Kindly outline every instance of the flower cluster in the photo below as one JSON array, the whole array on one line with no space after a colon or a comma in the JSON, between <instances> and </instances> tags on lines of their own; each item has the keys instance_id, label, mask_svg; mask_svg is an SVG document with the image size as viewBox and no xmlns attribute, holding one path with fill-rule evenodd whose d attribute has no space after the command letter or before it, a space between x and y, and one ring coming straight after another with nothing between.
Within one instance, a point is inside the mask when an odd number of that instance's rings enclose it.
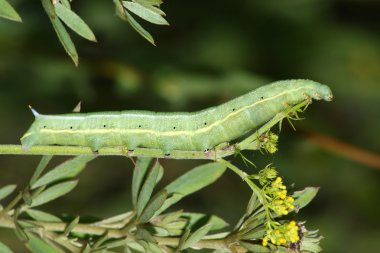
<instances>
[{"instance_id":1,"label":"flower cluster","mask_svg":"<svg viewBox=\"0 0 380 253\"><path fill-rule=\"evenodd\" d=\"M265 185L267 182L272 180L276 177L278 173L275 168L270 165L272 164L269 164L263 169L259 172L256 178L257 179L258 179L261 185Z\"/></svg>"},{"instance_id":2,"label":"flower cluster","mask_svg":"<svg viewBox=\"0 0 380 253\"><path fill-rule=\"evenodd\" d=\"M299 233L299 227L295 221L289 221L291 222L287 223L281 225L274 229L269 230L266 235L263 239L262 244L263 246L267 246L269 240L272 244L279 245L285 245L288 243L295 243L299 241L300 240Z\"/></svg>"},{"instance_id":3,"label":"flower cluster","mask_svg":"<svg viewBox=\"0 0 380 253\"><path fill-rule=\"evenodd\" d=\"M269 194L267 196L271 198L270 205L270 207L276 214L280 216L282 215L286 215L295 208L293 204L294 200L294 198L290 196L287 196L287 190L285 185L283 185L282 179L281 177L277 177L270 185L271 186L267 188L267 192Z\"/></svg>"},{"instance_id":4,"label":"flower cluster","mask_svg":"<svg viewBox=\"0 0 380 253\"><path fill-rule=\"evenodd\" d=\"M269 132L269 133L263 136L261 142L261 147L265 149L268 153L272 154L276 152L278 149L277 150L278 135L275 134L271 132Z\"/></svg>"}]
</instances>

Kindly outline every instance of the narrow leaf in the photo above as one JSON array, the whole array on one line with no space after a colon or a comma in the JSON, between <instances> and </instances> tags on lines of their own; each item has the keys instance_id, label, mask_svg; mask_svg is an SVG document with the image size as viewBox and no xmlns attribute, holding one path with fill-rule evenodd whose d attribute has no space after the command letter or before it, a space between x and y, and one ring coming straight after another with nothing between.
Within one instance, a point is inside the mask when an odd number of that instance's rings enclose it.
<instances>
[{"instance_id":1,"label":"narrow leaf","mask_svg":"<svg viewBox=\"0 0 380 253\"><path fill-rule=\"evenodd\" d=\"M57 217L53 215L39 210L31 209L26 209L26 212L29 216L37 221L54 222L61 222L62 220Z\"/></svg>"},{"instance_id":2,"label":"narrow leaf","mask_svg":"<svg viewBox=\"0 0 380 253\"><path fill-rule=\"evenodd\" d=\"M11 185L7 185L1 188L0 189L0 200L4 199L5 198L11 194L16 188L17 186L13 184L9 184Z\"/></svg>"},{"instance_id":3,"label":"narrow leaf","mask_svg":"<svg viewBox=\"0 0 380 253\"><path fill-rule=\"evenodd\" d=\"M142 239L146 241L146 242L155 243L156 243L156 241L152 235L145 229L141 227L137 227L136 234L138 236Z\"/></svg>"},{"instance_id":4,"label":"narrow leaf","mask_svg":"<svg viewBox=\"0 0 380 253\"><path fill-rule=\"evenodd\" d=\"M36 236L31 233L28 233L29 240L28 241L26 244L27 247L31 252L36 253L64 253L64 251L55 246L52 242L48 241L45 241Z\"/></svg>"},{"instance_id":5,"label":"narrow leaf","mask_svg":"<svg viewBox=\"0 0 380 253\"><path fill-rule=\"evenodd\" d=\"M76 186L78 182L77 180L73 180L73 181L64 182L59 184L57 184L48 188L44 191L35 197L32 202L32 207L38 206L51 201L66 194L72 190Z\"/></svg>"},{"instance_id":6,"label":"narrow leaf","mask_svg":"<svg viewBox=\"0 0 380 253\"><path fill-rule=\"evenodd\" d=\"M160 164L159 171L157 178L156 184L158 184L162 178L164 174L164 170L162 166Z\"/></svg>"},{"instance_id":7,"label":"narrow leaf","mask_svg":"<svg viewBox=\"0 0 380 253\"><path fill-rule=\"evenodd\" d=\"M42 5L45 11L48 15L50 19L56 19L56 14L54 6L52 2L52 0L41 0Z\"/></svg>"},{"instance_id":8,"label":"narrow leaf","mask_svg":"<svg viewBox=\"0 0 380 253\"><path fill-rule=\"evenodd\" d=\"M151 161L151 158L138 158L134 169L132 183L132 201L134 206L136 206L138 195L139 192L144 178L146 174L148 167Z\"/></svg>"},{"instance_id":9,"label":"narrow leaf","mask_svg":"<svg viewBox=\"0 0 380 253\"><path fill-rule=\"evenodd\" d=\"M184 174L174 181L167 186L166 189L169 195L173 194L173 196L167 199L162 207L156 212L159 214L173 204L177 202L184 197L197 191L212 183L218 179L222 175L227 167L219 163L209 163L204 165L199 166Z\"/></svg>"},{"instance_id":10,"label":"narrow leaf","mask_svg":"<svg viewBox=\"0 0 380 253\"><path fill-rule=\"evenodd\" d=\"M61 22L57 17L55 11L54 5L52 4L51 0L41 0L44 8L50 19L54 29L60 41L68 55L71 57L76 66L78 65L78 55L75 46L65 28Z\"/></svg>"},{"instance_id":11,"label":"narrow leaf","mask_svg":"<svg viewBox=\"0 0 380 253\"><path fill-rule=\"evenodd\" d=\"M15 231L16 235L19 239L19 240L23 242L27 242L29 239L29 238L25 231L23 227L22 227L20 222L16 221L15 224Z\"/></svg>"},{"instance_id":12,"label":"narrow leaf","mask_svg":"<svg viewBox=\"0 0 380 253\"><path fill-rule=\"evenodd\" d=\"M108 231L107 231L101 235L96 241L93 245L92 248L94 249L98 249L108 238Z\"/></svg>"},{"instance_id":13,"label":"narrow leaf","mask_svg":"<svg viewBox=\"0 0 380 253\"><path fill-rule=\"evenodd\" d=\"M179 219L183 213L183 211L182 210L178 210L180 211L171 212L161 216L160 217L161 221L157 224L162 227L169 223L170 223Z\"/></svg>"},{"instance_id":14,"label":"narrow leaf","mask_svg":"<svg viewBox=\"0 0 380 253\"><path fill-rule=\"evenodd\" d=\"M31 205L32 201L32 196L28 188L25 188L23 192L22 193L22 199L24 200L25 204L30 205Z\"/></svg>"},{"instance_id":15,"label":"narrow leaf","mask_svg":"<svg viewBox=\"0 0 380 253\"><path fill-rule=\"evenodd\" d=\"M153 38L150 33L143 28L129 13L130 12L125 11L125 14L127 18L127 20L132 27L143 37L152 44L155 45L155 42Z\"/></svg>"},{"instance_id":16,"label":"narrow leaf","mask_svg":"<svg viewBox=\"0 0 380 253\"><path fill-rule=\"evenodd\" d=\"M157 181L157 176L158 178L160 163L159 165L158 159L157 161L150 171L145 181L139 194L136 206L137 216L140 216L150 198L154 188Z\"/></svg>"},{"instance_id":17,"label":"narrow leaf","mask_svg":"<svg viewBox=\"0 0 380 253\"><path fill-rule=\"evenodd\" d=\"M70 233L79 222L80 217L78 216L72 220L67 226L64 231L63 234L66 236Z\"/></svg>"},{"instance_id":18,"label":"narrow leaf","mask_svg":"<svg viewBox=\"0 0 380 253\"><path fill-rule=\"evenodd\" d=\"M164 189L156 194L148 203L146 206L139 219L140 223L145 223L149 221L154 215L157 210L162 206L167 197L167 191Z\"/></svg>"},{"instance_id":19,"label":"narrow leaf","mask_svg":"<svg viewBox=\"0 0 380 253\"><path fill-rule=\"evenodd\" d=\"M294 204L297 208L297 210L298 210L304 207L312 201L312 200L316 195L319 189L318 187L307 187L303 190L294 192L293 196L295 199Z\"/></svg>"},{"instance_id":20,"label":"narrow leaf","mask_svg":"<svg viewBox=\"0 0 380 253\"><path fill-rule=\"evenodd\" d=\"M178 248L179 250L183 249L183 246L184 244L188 238L190 234L190 229L188 228L186 228L180 239L178 244Z\"/></svg>"},{"instance_id":21,"label":"narrow leaf","mask_svg":"<svg viewBox=\"0 0 380 253\"><path fill-rule=\"evenodd\" d=\"M166 16L166 15L159 7L162 2L160 3L155 3L151 1L139 0L135 0L132 2L135 2L151 10L152 11L156 12L156 13L161 15L162 16Z\"/></svg>"},{"instance_id":22,"label":"narrow leaf","mask_svg":"<svg viewBox=\"0 0 380 253\"><path fill-rule=\"evenodd\" d=\"M6 245L0 241L0 252L3 253L13 253L13 251Z\"/></svg>"},{"instance_id":23,"label":"narrow leaf","mask_svg":"<svg viewBox=\"0 0 380 253\"><path fill-rule=\"evenodd\" d=\"M144 6L139 4L139 3L127 1L123 1L123 4L125 8L126 8L133 13L145 20L154 24L161 25L169 25L168 23L160 14L153 10Z\"/></svg>"},{"instance_id":24,"label":"narrow leaf","mask_svg":"<svg viewBox=\"0 0 380 253\"><path fill-rule=\"evenodd\" d=\"M123 4L122 6L122 1L120 0L114 0L115 8L116 15L120 17L122 20L127 21L128 21L126 15L124 8Z\"/></svg>"},{"instance_id":25,"label":"narrow leaf","mask_svg":"<svg viewBox=\"0 0 380 253\"><path fill-rule=\"evenodd\" d=\"M240 244L250 252L261 253L266 253L270 252L270 249L258 244L256 244L245 242L240 242Z\"/></svg>"},{"instance_id":26,"label":"narrow leaf","mask_svg":"<svg viewBox=\"0 0 380 253\"><path fill-rule=\"evenodd\" d=\"M78 175L85 167L87 163L88 162L96 158L94 157L96 156L78 156L59 165L52 170L47 173L35 182L31 187L32 189L49 184L56 181L64 179L69 179L74 177Z\"/></svg>"},{"instance_id":27,"label":"narrow leaf","mask_svg":"<svg viewBox=\"0 0 380 253\"><path fill-rule=\"evenodd\" d=\"M211 252L213 253L230 253L230 251L225 249L217 249L213 251Z\"/></svg>"},{"instance_id":28,"label":"narrow leaf","mask_svg":"<svg viewBox=\"0 0 380 253\"><path fill-rule=\"evenodd\" d=\"M15 10L6 0L0 0L0 17L8 19L13 21L22 22L22 20L18 13Z\"/></svg>"},{"instance_id":29,"label":"narrow leaf","mask_svg":"<svg viewBox=\"0 0 380 253\"><path fill-rule=\"evenodd\" d=\"M53 156L51 155L45 155L47 156L43 156L34 173L31 179L29 184L32 185L36 182L44 170L47 166L48 162L49 163Z\"/></svg>"},{"instance_id":30,"label":"narrow leaf","mask_svg":"<svg viewBox=\"0 0 380 253\"><path fill-rule=\"evenodd\" d=\"M84 21L74 12L60 3L56 3L58 4L55 4L55 9L58 16L66 25L79 35L86 39L90 40L91 41L96 41L95 35L94 35L92 31Z\"/></svg>"},{"instance_id":31,"label":"narrow leaf","mask_svg":"<svg viewBox=\"0 0 380 253\"><path fill-rule=\"evenodd\" d=\"M247 206L246 212L245 215L248 216L260 205L260 202L259 202L256 194L254 193L252 193L251 197Z\"/></svg>"},{"instance_id":32,"label":"narrow leaf","mask_svg":"<svg viewBox=\"0 0 380 253\"><path fill-rule=\"evenodd\" d=\"M66 8L71 9L70 2L72 0L68 1L70 0L60 0L61 4L65 6Z\"/></svg>"},{"instance_id":33,"label":"narrow leaf","mask_svg":"<svg viewBox=\"0 0 380 253\"><path fill-rule=\"evenodd\" d=\"M261 227L256 228L249 231L248 231L242 235L241 234L241 239L246 240L256 240L264 237L264 236L266 232L265 227L261 226Z\"/></svg>"},{"instance_id":34,"label":"narrow leaf","mask_svg":"<svg viewBox=\"0 0 380 253\"><path fill-rule=\"evenodd\" d=\"M223 229L224 228L228 226L229 224L221 218L215 215L209 215L201 213L183 213L180 218L185 218L187 221L187 226L191 228L195 225L198 225L203 222L203 224L207 222L207 223L211 225L210 230L210 231Z\"/></svg>"},{"instance_id":35,"label":"narrow leaf","mask_svg":"<svg viewBox=\"0 0 380 253\"><path fill-rule=\"evenodd\" d=\"M182 194L176 193L172 193L170 197L168 197L161 208L157 211L156 215L158 215L164 211L169 207L175 203L176 203L184 197L184 195Z\"/></svg>"},{"instance_id":36,"label":"narrow leaf","mask_svg":"<svg viewBox=\"0 0 380 253\"><path fill-rule=\"evenodd\" d=\"M181 250L192 247L193 246L205 236L209 231L211 227L211 224L206 224L197 230L193 233L189 235L189 237L185 241L180 249Z\"/></svg>"}]
</instances>

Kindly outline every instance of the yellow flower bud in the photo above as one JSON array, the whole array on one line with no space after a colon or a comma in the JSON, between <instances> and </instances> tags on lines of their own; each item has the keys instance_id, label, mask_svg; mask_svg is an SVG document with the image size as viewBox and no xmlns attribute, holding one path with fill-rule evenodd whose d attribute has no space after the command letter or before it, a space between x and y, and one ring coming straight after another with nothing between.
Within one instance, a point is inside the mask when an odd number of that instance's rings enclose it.
<instances>
[{"instance_id":1,"label":"yellow flower bud","mask_svg":"<svg viewBox=\"0 0 380 253\"><path fill-rule=\"evenodd\" d=\"M268 242L268 238L266 237L264 237L262 241L262 244L264 247L267 246Z\"/></svg>"},{"instance_id":2,"label":"yellow flower bud","mask_svg":"<svg viewBox=\"0 0 380 253\"><path fill-rule=\"evenodd\" d=\"M278 239L278 243L281 244L286 244L286 239L282 237Z\"/></svg>"}]
</instances>

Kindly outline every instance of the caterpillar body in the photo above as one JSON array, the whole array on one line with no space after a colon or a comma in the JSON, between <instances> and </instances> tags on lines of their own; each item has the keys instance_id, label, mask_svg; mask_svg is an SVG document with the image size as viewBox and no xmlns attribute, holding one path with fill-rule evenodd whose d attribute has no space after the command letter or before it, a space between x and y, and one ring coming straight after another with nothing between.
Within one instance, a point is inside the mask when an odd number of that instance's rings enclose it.
<instances>
[{"instance_id":1,"label":"caterpillar body","mask_svg":"<svg viewBox=\"0 0 380 253\"><path fill-rule=\"evenodd\" d=\"M35 116L35 121L21 139L22 146L25 150L34 145L58 145L87 146L96 151L103 147L123 146L130 150L140 147L161 149L168 156L172 150L195 150L199 151L211 149L221 143L232 141L269 120L276 114L284 110L287 106L299 103L306 99L323 99L329 102L333 97L329 87L310 80L287 80L273 83L262 87L218 106L212 107L196 112L185 112L173 113L142 111L129 111L86 113L75 113L56 115L42 115L32 109Z\"/></svg>"}]
</instances>

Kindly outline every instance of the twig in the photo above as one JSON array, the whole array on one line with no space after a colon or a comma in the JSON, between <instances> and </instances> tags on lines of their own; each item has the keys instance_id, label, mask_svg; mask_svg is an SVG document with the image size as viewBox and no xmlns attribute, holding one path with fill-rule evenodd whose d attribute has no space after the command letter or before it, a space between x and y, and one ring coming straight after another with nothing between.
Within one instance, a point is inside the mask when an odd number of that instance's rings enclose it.
<instances>
[{"instance_id":1,"label":"twig","mask_svg":"<svg viewBox=\"0 0 380 253\"><path fill-rule=\"evenodd\" d=\"M334 153L338 154L347 158L377 169L380 169L380 155L358 147L348 143L344 142L333 137L314 132L309 132L303 131L302 134L304 134L309 141L321 147Z\"/></svg>"}]
</instances>

